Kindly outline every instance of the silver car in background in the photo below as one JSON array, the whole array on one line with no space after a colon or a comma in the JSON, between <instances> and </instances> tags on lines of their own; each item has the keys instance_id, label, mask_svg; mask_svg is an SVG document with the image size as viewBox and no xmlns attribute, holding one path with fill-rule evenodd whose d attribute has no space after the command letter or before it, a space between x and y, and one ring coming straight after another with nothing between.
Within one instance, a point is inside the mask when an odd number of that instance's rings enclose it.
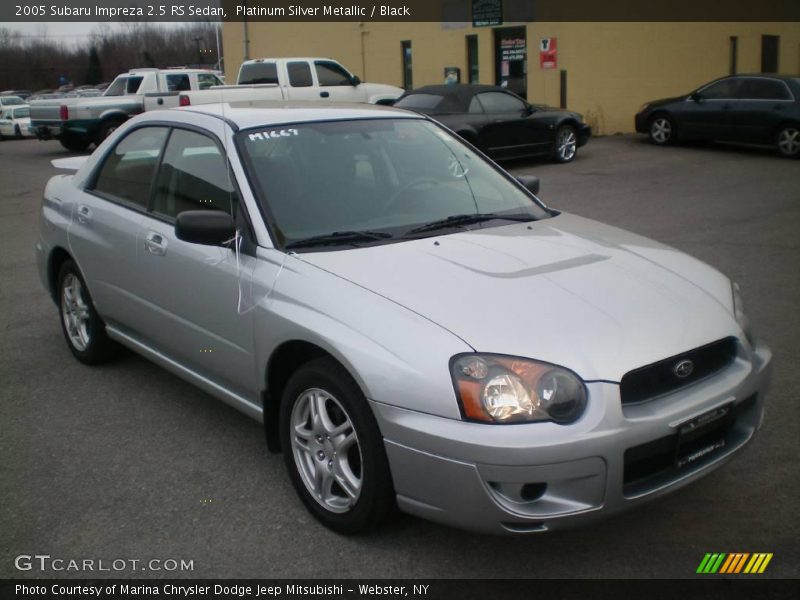
<instances>
[{"instance_id":1,"label":"silver car in background","mask_svg":"<svg viewBox=\"0 0 800 600\"><path fill-rule=\"evenodd\" d=\"M488 533L527 533L558 529L635 506L704 476L744 446L761 424L772 353L752 337L736 285L712 268L659 242L546 207L536 198L537 178L515 179L443 127L420 115L383 107L353 106L219 104L147 113L124 124L89 157L54 161L78 173L53 177L45 189L37 251L41 279L56 301L68 346L77 359L91 365L111 359L125 345L263 423L270 449L283 452L291 481L309 511L328 527L349 534L379 525L395 508L446 524Z\"/></svg>"}]
</instances>

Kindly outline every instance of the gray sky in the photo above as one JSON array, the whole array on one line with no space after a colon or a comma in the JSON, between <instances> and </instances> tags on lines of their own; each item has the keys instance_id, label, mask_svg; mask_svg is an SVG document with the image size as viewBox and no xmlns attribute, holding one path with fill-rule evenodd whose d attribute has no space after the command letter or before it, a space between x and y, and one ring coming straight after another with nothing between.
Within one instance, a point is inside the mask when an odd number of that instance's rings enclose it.
<instances>
[{"instance_id":1,"label":"gray sky","mask_svg":"<svg viewBox=\"0 0 800 600\"><path fill-rule=\"evenodd\" d=\"M45 37L62 40L65 42L78 41L97 31L102 27L112 31L124 28L123 24L115 22L44 22L8 22L0 23L0 27L19 32L25 36L38 37ZM151 25L165 27L180 25L182 23L150 23Z\"/></svg>"}]
</instances>

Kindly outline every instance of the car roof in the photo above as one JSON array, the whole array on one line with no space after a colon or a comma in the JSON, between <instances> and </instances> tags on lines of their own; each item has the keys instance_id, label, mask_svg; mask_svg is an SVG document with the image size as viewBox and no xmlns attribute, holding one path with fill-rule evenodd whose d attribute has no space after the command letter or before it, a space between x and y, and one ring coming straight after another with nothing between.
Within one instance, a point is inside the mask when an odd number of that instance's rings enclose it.
<instances>
[{"instance_id":1,"label":"car roof","mask_svg":"<svg viewBox=\"0 0 800 600\"><path fill-rule=\"evenodd\" d=\"M281 124L322 121L382 118L422 118L416 113L385 106L355 103L322 103L314 101L247 101L242 102L201 104L162 111L153 111L147 114L157 115L162 119L167 118L172 111L181 111L207 114L233 123L241 129L246 129Z\"/></svg>"},{"instance_id":2,"label":"car roof","mask_svg":"<svg viewBox=\"0 0 800 600\"><path fill-rule=\"evenodd\" d=\"M502 87L483 84L438 84L419 87L404 94L404 97L420 94L425 94L438 95L444 97L446 101L434 108L431 112L452 112L456 111L463 112L467 111L471 100L475 95L485 92L499 92L512 93Z\"/></svg>"}]
</instances>

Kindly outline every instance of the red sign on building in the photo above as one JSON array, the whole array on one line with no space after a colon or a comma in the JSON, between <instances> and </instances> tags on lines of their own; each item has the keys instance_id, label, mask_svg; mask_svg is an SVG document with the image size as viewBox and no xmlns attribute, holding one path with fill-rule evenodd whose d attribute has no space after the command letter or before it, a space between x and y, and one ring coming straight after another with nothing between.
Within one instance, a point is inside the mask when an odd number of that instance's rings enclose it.
<instances>
[{"instance_id":1,"label":"red sign on building","mask_svg":"<svg viewBox=\"0 0 800 600\"><path fill-rule=\"evenodd\" d=\"M557 38L553 37L549 38L542 38L540 41L540 68L545 69L553 69L557 68Z\"/></svg>"}]
</instances>

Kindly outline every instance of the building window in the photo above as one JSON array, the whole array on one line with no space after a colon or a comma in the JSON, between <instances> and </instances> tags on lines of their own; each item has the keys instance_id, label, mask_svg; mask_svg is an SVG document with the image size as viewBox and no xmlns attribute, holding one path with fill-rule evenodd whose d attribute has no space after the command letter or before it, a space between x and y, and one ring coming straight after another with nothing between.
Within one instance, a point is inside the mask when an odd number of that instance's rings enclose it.
<instances>
[{"instance_id":1,"label":"building window","mask_svg":"<svg viewBox=\"0 0 800 600\"><path fill-rule=\"evenodd\" d=\"M466 35L467 53L468 84L479 83L478 40L478 35Z\"/></svg>"},{"instance_id":2,"label":"building window","mask_svg":"<svg viewBox=\"0 0 800 600\"><path fill-rule=\"evenodd\" d=\"M406 40L401 42L403 73L403 86L407 91L413 88L412 68L412 56L411 41Z\"/></svg>"},{"instance_id":3,"label":"building window","mask_svg":"<svg viewBox=\"0 0 800 600\"><path fill-rule=\"evenodd\" d=\"M777 73L779 60L778 54L779 42L779 36L773 35L762 35L761 69L761 72L766 73Z\"/></svg>"},{"instance_id":4,"label":"building window","mask_svg":"<svg viewBox=\"0 0 800 600\"><path fill-rule=\"evenodd\" d=\"M738 46L738 36L730 36L730 58L729 75L735 75L737 72Z\"/></svg>"}]
</instances>

